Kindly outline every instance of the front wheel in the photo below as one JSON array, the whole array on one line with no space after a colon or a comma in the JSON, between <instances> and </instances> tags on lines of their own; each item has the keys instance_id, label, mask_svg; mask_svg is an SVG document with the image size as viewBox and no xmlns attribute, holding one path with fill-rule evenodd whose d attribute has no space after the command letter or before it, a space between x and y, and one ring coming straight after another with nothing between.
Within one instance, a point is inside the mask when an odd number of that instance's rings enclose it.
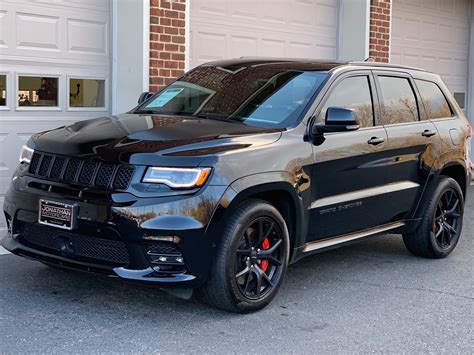
<instances>
[{"instance_id":1,"label":"front wheel","mask_svg":"<svg viewBox=\"0 0 474 355\"><path fill-rule=\"evenodd\" d=\"M259 310L269 304L276 294L281 284L286 271L289 257L289 238L288 231L285 221L277 209L265 201L257 200L248 200L239 205L227 221L225 230L220 241L207 283L198 291L202 299L208 304L227 311L243 313Z\"/></svg>"},{"instance_id":2,"label":"front wheel","mask_svg":"<svg viewBox=\"0 0 474 355\"><path fill-rule=\"evenodd\" d=\"M443 176L439 176L432 184L432 188L425 193L425 197L420 206L424 212L419 226L414 232L403 236L404 243L409 251L416 255L431 258L443 258L450 254L456 246L459 240L462 228L464 205L464 201L462 191L459 185L454 179Z\"/></svg>"}]
</instances>

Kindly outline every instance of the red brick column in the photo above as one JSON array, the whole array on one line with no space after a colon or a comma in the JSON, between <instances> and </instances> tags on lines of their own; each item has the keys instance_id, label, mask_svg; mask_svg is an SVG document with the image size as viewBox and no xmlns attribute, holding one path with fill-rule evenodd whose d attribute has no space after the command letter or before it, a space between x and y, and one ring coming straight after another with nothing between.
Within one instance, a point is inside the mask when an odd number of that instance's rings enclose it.
<instances>
[{"instance_id":1,"label":"red brick column","mask_svg":"<svg viewBox=\"0 0 474 355\"><path fill-rule=\"evenodd\" d=\"M150 7L150 84L150 91L157 91L184 73L185 57L185 0L151 0Z\"/></svg>"},{"instance_id":2,"label":"red brick column","mask_svg":"<svg viewBox=\"0 0 474 355\"><path fill-rule=\"evenodd\" d=\"M391 6L390 7L391 0L371 0L370 13L370 29L369 52L369 56L375 59L375 61L382 62L389 62L390 40L390 36Z\"/></svg>"}]
</instances>

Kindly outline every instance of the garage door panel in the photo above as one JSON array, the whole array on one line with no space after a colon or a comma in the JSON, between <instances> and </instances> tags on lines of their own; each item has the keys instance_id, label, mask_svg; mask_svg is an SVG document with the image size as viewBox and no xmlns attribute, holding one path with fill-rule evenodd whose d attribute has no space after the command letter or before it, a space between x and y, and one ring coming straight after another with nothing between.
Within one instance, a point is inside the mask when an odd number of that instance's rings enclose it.
<instances>
[{"instance_id":1,"label":"garage door panel","mask_svg":"<svg viewBox=\"0 0 474 355\"><path fill-rule=\"evenodd\" d=\"M394 0L392 7L393 17L392 30L391 59L392 63L417 66L440 74L452 92L467 92L467 85L468 68L467 61L468 55L470 0L449 0L445 1L429 0L418 1L406 0Z\"/></svg>"},{"instance_id":2,"label":"garage door panel","mask_svg":"<svg viewBox=\"0 0 474 355\"><path fill-rule=\"evenodd\" d=\"M37 58L50 58L56 61L70 61L76 65L79 61L93 61L95 66L101 65L105 67L109 67L109 27L110 17L108 13L98 12L94 13L89 10L67 8L63 6L56 8L35 6L33 7L23 0L19 3L1 2L0 6L3 16L0 16L1 40L3 44L0 54L2 58L14 56ZM105 0L102 0L97 3L109 3Z\"/></svg>"},{"instance_id":3,"label":"garage door panel","mask_svg":"<svg viewBox=\"0 0 474 355\"><path fill-rule=\"evenodd\" d=\"M316 58L336 59L337 30L337 0L281 0L277 1L263 0L242 1L232 0L211 1L203 0L192 0L191 5L190 25L191 39L190 63L192 67L214 59L245 56L307 57Z\"/></svg>"},{"instance_id":4,"label":"garage door panel","mask_svg":"<svg viewBox=\"0 0 474 355\"><path fill-rule=\"evenodd\" d=\"M268 38L263 37L260 42L260 45L257 51L257 55L260 56L264 56L277 57L282 55L283 52L285 56L286 54L285 48L286 44L285 41L281 40L277 38Z\"/></svg>"},{"instance_id":5,"label":"garage door panel","mask_svg":"<svg viewBox=\"0 0 474 355\"><path fill-rule=\"evenodd\" d=\"M236 35L232 35L230 38L230 57L243 56L250 56L254 55L257 51L258 45L257 46L258 39L255 37L248 37Z\"/></svg>"},{"instance_id":6,"label":"garage door panel","mask_svg":"<svg viewBox=\"0 0 474 355\"><path fill-rule=\"evenodd\" d=\"M59 23L60 17L36 14L21 13L17 12L15 21L16 25L16 49L38 50L42 51L45 50L59 52L60 50L59 40L60 36L59 31Z\"/></svg>"},{"instance_id":7,"label":"garage door panel","mask_svg":"<svg viewBox=\"0 0 474 355\"><path fill-rule=\"evenodd\" d=\"M93 22L89 20L73 19L68 19L67 22L68 44L68 52L76 54L97 55L108 56L108 47L107 38L108 30L106 21L101 21Z\"/></svg>"},{"instance_id":8,"label":"garage door panel","mask_svg":"<svg viewBox=\"0 0 474 355\"><path fill-rule=\"evenodd\" d=\"M110 39L110 0L10 0L1 0L0 5L0 75L6 76L6 101L0 112L0 209L13 173L18 163L18 156L21 148L33 133L51 129L89 118L102 116L109 113ZM0 213L0 230L5 228L4 215ZM98 79L97 86L86 86L86 79L89 84ZM106 98L99 105L104 107L95 107L99 101L96 97ZM76 89L78 83L82 83L80 90ZM20 92L20 77L23 84ZM74 86L72 90L68 89L70 85ZM93 87L98 89L87 89Z\"/></svg>"}]
</instances>

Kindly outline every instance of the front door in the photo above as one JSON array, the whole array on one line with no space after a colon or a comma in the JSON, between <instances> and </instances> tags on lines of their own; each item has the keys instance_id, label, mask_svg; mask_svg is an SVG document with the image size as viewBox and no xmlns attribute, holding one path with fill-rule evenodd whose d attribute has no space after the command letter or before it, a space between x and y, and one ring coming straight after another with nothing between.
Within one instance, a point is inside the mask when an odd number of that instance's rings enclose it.
<instances>
[{"instance_id":1,"label":"front door","mask_svg":"<svg viewBox=\"0 0 474 355\"><path fill-rule=\"evenodd\" d=\"M356 131L324 134L324 141L315 144L313 150L315 163L312 170L312 202L310 208L310 221L308 241L317 240L340 235L381 225L389 222L388 216L383 207L385 203L385 186L387 178L384 166L388 144L387 134L383 127L374 125L378 105L373 105L377 100L374 94L374 80L370 71L352 72L336 80L331 86L316 117L316 124L323 123L327 107L338 107L351 108L356 111L361 128Z\"/></svg>"}]
</instances>

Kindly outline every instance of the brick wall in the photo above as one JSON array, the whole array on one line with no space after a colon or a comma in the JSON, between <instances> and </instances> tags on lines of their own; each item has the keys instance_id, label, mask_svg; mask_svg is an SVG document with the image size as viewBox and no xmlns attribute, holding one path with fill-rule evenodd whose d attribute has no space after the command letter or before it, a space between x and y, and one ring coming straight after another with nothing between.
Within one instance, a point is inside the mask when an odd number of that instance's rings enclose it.
<instances>
[{"instance_id":1,"label":"brick wall","mask_svg":"<svg viewBox=\"0 0 474 355\"><path fill-rule=\"evenodd\" d=\"M150 0L150 87L150 91L157 91L184 73L185 57L185 0Z\"/></svg>"},{"instance_id":2,"label":"brick wall","mask_svg":"<svg viewBox=\"0 0 474 355\"><path fill-rule=\"evenodd\" d=\"M391 8L390 4L391 0L371 0L370 13L370 29L369 52L369 56L375 59L375 61L382 62L389 62L390 25L391 13L390 15Z\"/></svg>"}]
</instances>

